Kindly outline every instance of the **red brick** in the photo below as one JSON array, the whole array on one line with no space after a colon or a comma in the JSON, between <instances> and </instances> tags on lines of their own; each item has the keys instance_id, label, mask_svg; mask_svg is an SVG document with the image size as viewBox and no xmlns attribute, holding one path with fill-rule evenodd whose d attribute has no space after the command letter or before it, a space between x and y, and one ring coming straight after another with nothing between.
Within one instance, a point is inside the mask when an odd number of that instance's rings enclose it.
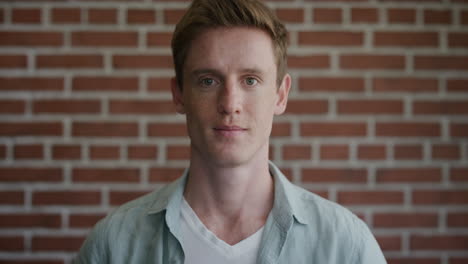
<instances>
[{"instance_id":1,"label":"red brick","mask_svg":"<svg viewBox=\"0 0 468 264\"><path fill-rule=\"evenodd\" d=\"M394 149L394 156L395 160L421 160L423 157L422 150L422 146L420 145L396 145Z\"/></svg>"},{"instance_id":2,"label":"red brick","mask_svg":"<svg viewBox=\"0 0 468 264\"><path fill-rule=\"evenodd\" d=\"M80 23L81 21L81 10L78 8L53 8L51 12L51 19L53 23L60 24L71 24Z\"/></svg>"},{"instance_id":3,"label":"red brick","mask_svg":"<svg viewBox=\"0 0 468 264\"><path fill-rule=\"evenodd\" d=\"M12 17L12 22L14 23L27 24L36 24L41 23L42 18L41 11L40 9L36 8L14 8L11 15Z\"/></svg>"},{"instance_id":4,"label":"red brick","mask_svg":"<svg viewBox=\"0 0 468 264\"><path fill-rule=\"evenodd\" d=\"M466 245L468 245L468 236L464 235L448 235L445 234L441 235L412 235L410 238L410 248L412 251L423 250L466 250Z\"/></svg>"},{"instance_id":5,"label":"red brick","mask_svg":"<svg viewBox=\"0 0 468 264\"><path fill-rule=\"evenodd\" d=\"M381 100L373 99L371 100L338 100L337 105L337 110L339 114L370 114L374 115L381 114L403 114L403 102L399 100Z\"/></svg>"},{"instance_id":6,"label":"red brick","mask_svg":"<svg viewBox=\"0 0 468 264\"><path fill-rule=\"evenodd\" d=\"M108 77L100 76L96 77L86 76L82 76L80 77L75 77L72 83L73 91L101 92L107 92L111 91L118 92L133 92L138 90L138 84L139 82L137 77Z\"/></svg>"},{"instance_id":7,"label":"red brick","mask_svg":"<svg viewBox=\"0 0 468 264\"><path fill-rule=\"evenodd\" d=\"M63 133L63 128L61 122L0 122L0 136L11 136L15 137L22 136L61 136Z\"/></svg>"},{"instance_id":8,"label":"red brick","mask_svg":"<svg viewBox=\"0 0 468 264\"><path fill-rule=\"evenodd\" d=\"M451 137L468 137L468 123L451 123L450 126L450 133Z\"/></svg>"},{"instance_id":9,"label":"red brick","mask_svg":"<svg viewBox=\"0 0 468 264\"><path fill-rule=\"evenodd\" d=\"M4 100L0 99L0 114L20 114L24 113L26 108L26 104L25 101L21 100L13 100L7 99L9 100Z\"/></svg>"},{"instance_id":10,"label":"red brick","mask_svg":"<svg viewBox=\"0 0 468 264\"><path fill-rule=\"evenodd\" d=\"M436 228L438 225L438 215L435 213L376 213L373 217L373 226L376 228Z\"/></svg>"},{"instance_id":11,"label":"red brick","mask_svg":"<svg viewBox=\"0 0 468 264\"><path fill-rule=\"evenodd\" d=\"M324 100L300 100L290 99L288 102L286 112L288 114L302 115L303 114L307 115L314 114L324 114L328 112L328 101Z\"/></svg>"},{"instance_id":12,"label":"red brick","mask_svg":"<svg viewBox=\"0 0 468 264\"><path fill-rule=\"evenodd\" d=\"M426 10L428 9L424 10L424 23L427 24L451 24L452 22L452 17L451 10Z\"/></svg>"},{"instance_id":13,"label":"red brick","mask_svg":"<svg viewBox=\"0 0 468 264\"><path fill-rule=\"evenodd\" d=\"M73 214L69 216L69 224L71 228L90 228L94 226L99 220L105 217L105 214Z\"/></svg>"},{"instance_id":14,"label":"red brick","mask_svg":"<svg viewBox=\"0 0 468 264\"><path fill-rule=\"evenodd\" d=\"M111 191L110 194L110 204L115 206L123 204L127 202L135 199L148 193L148 191Z\"/></svg>"},{"instance_id":15,"label":"red brick","mask_svg":"<svg viewBox=\"0 0 468 264\"><path fill-rule=\"evenodd\" d=\"M413 112L416 114L422 114L420 115L426 114L431 115L429 114L442 115L464 115L468 114L468 101L452 100L449 101L445 100L438 100L436 101L415 101L413 104Z\"/></svg>"},{"instance_id":16,"label":"red brick","mask_svg":"<svg viewBox=\"0 0 468 264\"><path fill-rule=\"evenodd\" d=\"M448 213L447 216L447 226L451 228L457 228L464 227L468 227L468 212L454 212L452 213Z\"/></svg>"},{"instance_id":17,"label":"red brick","mask_svg":"<svg viewBox=\"0 0 468 264\"><path fill-rule=\"evenodd\" d=\"M374 46L378 47L387 46L412 47L436 47L439 45L438 32L387 32L379 31L374 33Z\"/></svg>"},{"instance_id":18,"label":"red brick","mask_svg":"<svg viewBox=\"0 0 468 264\"><path fill-rule=\"evenodd\" d=\"M147 45L150 46L166 47L170 47L171 45L172 36L172 32L151 32L147 34Z\"/></svg>"},{"instance_id":19,"label":"red brick","mask_svg":"<svg viewBox=\"0 0 468 264\"><path fill-rule=\"evenodd\" d=\"M128 10L127 11L127 23L130 24L154 24L156 20L156 15L154 10L138 9L130 9Z\"/></svg>"},{"instance_id":20,"label":"red brick","mask_svg":"<svg viewBox=\"0 0 468 264\"><path fill-rule=\"evenodd\" d=\"M72 145L62 144L60 145L54 145L52 149L52 155L53 159L58 160L76 160L81 158L81 146L79 145Z\"/></svg>"},{"instance_id":21,"label":"red brick","mask_svg":"<svg viewBox=\"0 0 468 264\"><path fill-rule=\"evenodd\" d=\"M451 80L447 80L447 91L450 92L468 92L468 80L458 79L453 79Z\"/></svg>"},{"instance_id":22,"label":"red brick","mask_svg":"<svg viewBox=\"0 0 468 264\"><path fill-rule=\"evenodd\" d=\"M400 251L402 247L401 237L399 236L376 236L376 239L380 247L383 251Z\"/></svg>"},{"instance_id":23,"label":"red brick","mask_svg":"<svg viewBox=\"0 0 468 264\"><path fill-rule=\"evenodd\" d=\"M307 160L311 159L311 148L310 146L298 145L284 145L282 151L282 158L285 160Z\"/></svg>"},{"instance_id":24,"label":"red brick","mask_svg":"<svg viewBox=\"0 0 468 264\"><path fill-rule=\"evenodd\" d=\"M468 261L468 257L450 257L449 262L449 264L466 264ZM454 1L456 0L452 0Z\"/></svg>"},{"instance_id":25,"label":"red brick","mask_svg":"<svg viewBox=\"0 0 468 264\"><path fill-rule=\"evenodd\" d=\"M325 183L365 183L367 180L367 170L358 168L359 169L349 168L307 168L301 170L302 178L302 182Z\"/></svg>"},{"instance_id":26,"label":"red brick","mask_svg":"<svg viewBox=\"0 0 468 264\"><path fill-rule=\"evenodd\" d=\"M7 214L0 214L0 218L3 220L0 223L0 228L39 228L37 227L46 228L61 228L61 218L60 214L38 213L9 213Z\"/></svg>"},{"instance_id":27,"label":"red brick","mask_svg":"<svg viewBox=\"0 0 468 264\"><path fill-rule=\"evenodd\" d=\"M397 191L339 191L338 194L338 203L346 205L397 205L395 204L403 205L403 192Z\"/></svg>"},{"instance_id":28,"label":"red brick","mask_svg":"<svg viewBox=\"0 0 468 264\"><path fill-rule=\"evenodd\" d=\"M437 79L431 79L413 78L377 78L373 79L373 91L378 92L416 92L414 93L421 92L436 92L438 89L438 83Z\"/></svg>"},{"instance_id":29,"label":"red brick","mask_svg":"<svg viewBox=\"0 0 468 264\"><path fill-rule=\"evenodd\" d=\"M107 9L93 8L88 10L88 19L89 23L94 24L116 24L117 22L117 9Z\"/></svg>"},{"instance_id":30,"label":"red brick","mask_svg":"<svg viewBox=\"0 0 468 264\"><path fill-rule=\"evenodd\" d=\"M0 46L31 46L35 47L46 46L54 46L52 47L62 46L64 42L63 34L58 32L34 31L0 31Z\"/></svg>"},{"instance_id":31,"label":"red brick","mask_svg":"<svg viewBox=\"0 0 468 264\"><path fill-rule=\"evenodd\" d=\"M374 8L352 8L351 11L351 19L352 23L373 23L378 22L378 10Z\"/></svg>"},{"instance_id":32,"label":"red brick","mask_svg":"<svg viewBox=\"0 0 468 264\"><path fill-rule=\"evenodd\" d=\"M4 21L4 13L5 13L3 8L0 8L0 23L3 23Z\"/></svg>"},{"instance_id":33,"label":"red brick","mask_svg":"<svg viewBox=\"0 0 468 264\"><path fill-rule=\"evenodd\" d=\"M369 145L359 145L358 147L358 151L357 156L358 154L358 159L365 160L381 160L386 159L386 146L384 145L371 145L367 144Z\"/></svg>"},{"instance_id":34,"label":"red brick","mask_svg":"<svg viewBox=\"0 0 468 264\"><path fill-rule=\"evenodd\" d=\"M168 100L141 100L133 99L135 100L111 100L109 110L111 114L163 114L176 113L174 103Z\"/></svg>"},{"instance_id":35,"label":"red brick","mask_svg":"<svg viewBox=\"0 0 468 264\"><path fill-rule=\"evenodd\" d=\"M56 206L60 205L65 206L84 206L99 205L101 202L101 193L97 191L74 191L69 190L65 191L38 191L34 192L32 198L32 202L34 206L43 206L47 205L52 206Z\"/></svg>"},{"instance_id":36,"label":"red brick","mask_svg":"<svg viewBox=\"0 0 468 264\"><path fill-rule=\"evenodd\" d=\"M97 182L120 183L130 183L139 182L139 173L140 175L139 169L135 168L78 168L74 168L72 172L72 178L74 182Z\"/></svg>"},{"instance_id":37,"label":"red brick","mask_svg":"<svg viewBox=\"0 0 468 264\"><path fill-rule=\"evenodd\" d=\"M157 158L157 153L158 149L157 146L141 145L132 145L128 147L128 159L135 160L153 160Z\"/></svg>"},{"instance_id":38,"label":"red brick","mask_svg":"<svg viewBox=\"0 0 468 264\"><path fill-rule=\"evenodd\" d=\"M342 10L339 8L314 8L313 11L313 21L316 23L325 23L329 24L334 23L341 23L342 21Z\"/></svg>"},{"instance_id":39,"label":"red brick","mask_svg":"<svg viewBox=\"0 0 468 264\"><path fill-rule=\"evenodd\" d=\"M303 136L310 136L337 137L359 137L366 136L367 132L365 123L336 122L310 122L306 123L302 123L300 126L300 134Z\"/></svg>"},{"instance_id":40,"label":"red brick","mask_svg":"<svg viewBox=\"0 0 468 264\"><path fill-rule=\"evenodd\" d=\"M460 14L460 23L463 25L467 25L468 23L468 11L461 11Z\"/></svg>"},{"instance_id":41,"label":"red brick","mask_svg":"<svg viewBox=\"0 0 468 264\"><path fill-rule=\"evenodd\" d=\"M138 36L137 32L112 32L90 31L82 31L80 32L73 32L71 36L71 41L73 46L92 47L107 47L105 46L114 47L136 47L138 44Z\"/></svg>"},{"instance_id":42,"label":"red brick","mask_svg":"<svg viewBox=\"0 0 468 264\"><path fill-rule=\"evenodd\" d=\"M39 68L103 68L103 57L99 55L39 55L36 59L36 66Z\"/></svg>"},{"instance_id":43,"label":"red brick","mask_svg":"<svg viewBox=\"0 0 468 264\"><path fill-rule=\"evenodd\" d=\"M362 32L336 31L309 31L307 32L298 32L298 41L299 45L327 46L363 46L364 36Z\"/></svg>"},{"instance_id":44,"label":"red brick","mask_svg":"<svg viewBox=\"0 0 468 264\"><path fill-rule=\"evenodd\" d=\"M306 69L322 69L329 68L330 66L330 59L328 55L307 55L297 56L289 55L288 57L288 61L287 63L289 68Z\"/></svg>"},{"instance_id":45,"label":"red brick","mask_svg":"<svg viewBox=\"0 0 468 264\"><path fill-rule=\"evenodd\" d=\"M47 113L48 114L84 114L99 113L101 108L100 101L96 100L86 100L64 99L53 99L49 100L38 100L33 102L33 112L39 114Z\"/></svg>"},{"instance_id":46,"label":"red brick","mask_svg":"<svg viewBox=\"0 0 468 264\"><path fill-rule=\"evenodd\" d=\"M85 239L85 237L77 236L49 236L39 235L37 236L33 236L32 241L31 247L32 251L36 252L41 251L50 251L71 252L75 252L79 250L81 246Z\"/></svg>"},{"instance_id":47,"label":"red brick","mask_svg":"<svg viewBox=\"0 0 468 264\"><path fill-rule=\"evenodd\" d=\"M458 144L438 144L432 146L432 159L438 159L455 160L460 159L461 155L461 150Z\"/></svg>"},{"instance_id":48,"label":"red brick","mask_svg":"<svg viewBox=\"0 0 468 264\"><path fill-rule=\"evenodd\" d=\"M351 54L347 55L342 55L340 58L340 68L345 69L364 69L368 70L372 69L387 70L391 70L404 69L405 65L405 60L404 56L394 55L368 55Z\"/></svg>"},{"instance_id":49,"label":"red brick","mask_svg":"<svg viewBox=\"0 0 468 264\"><path fill-rule=\"evenodd\" d=\"M120 147L118 146L91 146L89 152L90 159L95 160L106 160L119 159L120 157Z\"/></svg>"},{"instance_id":50,"label":"red brick","mask_svg":"<svg viewBox=\"0 0 468 264\"><path fill-rule=\"evenodd\" d=\"M412 24L416 22L416 11L415 9L395 8L390 8L387 13L388 21L391 23L408 23Z\"/></svg>"},{"instance_id":51,"label":"red brick","mask_svg":"<svg viewBox=\"0 0 468 264\"><path fill-rule=\"evenodd\" d=\"M47 91L62 91L64 88L64 82L63 78L45 77L0 77L0 91L28 91L32 92Z\"/></svg>"},{"instance_id":52,"label":"red brick","mask_svg":"<svg viewBox=\"0 0 468 264\"><path fill-rule=\"evenodd\" d=\"M114 55L113 60L113 67L117 69L142 69L146 68L151 69L159 69L163 68L172 69L173 65L172 56L156 55Z\"/></svg>"},{"instance_id":53,"label":"red brick","mask_svg":"<svg viewBox=\"0 0 468 264\"><path fill-rule=\"evenodd\" d=\"M321 145L320 150L320 159L323 160L345 160L349 159L349 149L348 145Z\"/></svg>"},{"instance_id":54,"label":"red brick","mask_svg":"<svg viewBox=\"0 0 468 264\"><path fill-rule=\"evenodd\" d=\"M360 78L328 77L303 77L299 79L299 89L302 91L325 92L329 93L332 92L364 92L364 80Z\"/></svg>"},{"instance_id":55,"label":"red brick","mask_svg":"<svg viewBox=\"0 0 468 264\"><path fill-rule=\"evenodd\" d=\"M21 191L0 191L0 205L23 205L24 203L24 193Z\"/></svg>"},{"instance_id":56,"label":"red brick","mask_svg":"<svg viewBox=\"0 0 468 264\"><path fill-rule=\"evenodd\" d=\"M171 145L167 146L167 153L166 153L168 161L169 160L189 160L190 158L190 147L185 145Z\"/></svg>"},{"instance_id":57,"label":"red brick","mask_svg":"<svg viewBox=\"0 0 468 264\"><path fill-rule=\"evenodd\" d=\"M413 183L436 182L440 182L442 178L442 173L440 168L381 168L377 169L376 176L376 181L379 183Z\"/></svg>"},{"instance_id":58,"label":"red brick","mask_svg":"<svg viewBox=\"0 0 468 264\"><path fill-rule=\"evenodd\" d=\"M441 264L440 258L434 257L430 258L410 257L390 257L386 259L388 263L389 264Z\"/></svg>"},{"instance_id":59,"label":"red brick","mask_svg":"<svg viewBox=\"0 0 468 264\"><path fill-rule=\"evenodd\" d=\"M0 69L3 68L11 69L14 68L26 68L27 66L27 57L24 55L14 55L0 54Z\"/></svg>"},{"instance_id":60,"label":"red brick","mask_svg":"<svg viewBox=\"0 0 468 264\"><path fill-rule=\"evenodd\" d=\"M287 23L300 23L304 22L304 9L300 8L280 8L276 10L276 14L277 16L282 22Z\"/></svg>"},{"instance_id":61,"label":"red brick","mask_svg":"<svg viewBox=\"0 0 468 264\"><path fill-rule=\"evenodd\" d=\"M448 34L448 41L449 47L454 48L464 48L468 47L468 35L467 33L463 33L453 32Z\"/></svg>"},{"instance_id":62,"label":"red brick","mask_svg":"<svg viewBox=\"0 0 468 264\"><path fill-rule=\"evenodd\" d=\"M170 92L171 90L171 78L161 77L151 77L153 78L149 78L148 81L147 86L148 86L147 90L151 92Z\"/></svg>"},{"instance_id":63,"label":"red brick","mask_svg":"<svg viewBox=\"0 0 468 264\"><path fill-rule=\"evenodd\" d=\"M42 159L44 156L43 150L43 146L40 144L24 144L20 145L16 145L14 148L14 158L17 159Z\"/></svg>"},{"instance_id":64,"label":"red brick","mask_svg":"<svg viewBox=\"0 0 468 264\"><path fill-rule=\"evenodd\" d=\"M186 125L185 124L175 123L150 123L148 126L147 134L151 137L188 137Z\"/></svg>"},{"instance_id":65,"label":"red brick","mask_svg":"<svg viewBox=\"0 0 468 264\"><path fill-rule=\"evenodd\" d=\"M457 56L415 56L414 63L414 67L418 70L468 70L468 56Z\"/></svg>"},{"instance_id":66,"label":"red brick","mask_svg":"<svg viewBox=\"0 0 468 264\"><path fill-rule=\"evenodd\" d=\"M291 135L291 125L288 123L278 123L274 122L272 128L271 137L287 137Z\"/></svg>"},{"instance_id":67,"label":"red brick","mask_svg":"<svg viewBox=\"0 0 468 264\"><path fill-rule=\"evenodd\" d=\"M450 180L454 182L468 182L468 168L451 168L450 171Z\"/></svg>"},{"instance_id":68,"label":"red brick","mask_svg":"<svg viewBox=\"0 0 468 264\"><path fill-rule=\"evenodd\" d=\"M179 22L179 21L185 13L187 11L184 9L168 9L164 10L164 23L167 24L175 24Z\"/></svg>"},{"instance_id":69,"label":"red brick","mask_svg":"<svg viewBox=\"0 0 468 264\"><path fill-rule=\"evenodd\" d=\"M0 145L0 159L5 159L7 156L7 146L3 145Z\"/></svg>"},{"instance_id":70,"label":"red brick","mask_svg":"<svg viewBox=\"0 0 468 264\"><path fill-rule=\"evenodd\" d=\"M149 181L152 182L171 182L178 178L182 176L184 169L182 168L150 168L149 177Z\"/></svg>"},{"instance_id":71,"label":"red brick","mask_svg":"<svg viewBox=\"0 0 468 264\"><path fill-rule=\"evenodd\" d=\"M440 126L438 123L408 122L378 122L376 125L376 136L393 137L439 137L441 132Z\"/></svg>"},{"instance_id":72,"label":"red brick","mask_svg":"<svg viewBox=\"0 0 468 264\"><path fill-rule=\"evenodd\" d=\"M468 191L456 190L421 190L417 191L413 191L413 204L418 205L463 205L468 204Z\"/></svg>"},{"instance_id":73,"label":"red brick","mask_svg":"<svg viewBox=\"0 0 468 264\"><path fill-rule=\"evenodd\" d=\"M5 252L19 251L23 251L25 247L24 242L24 238L21 236L7 236L3 235L1 236L0 237L0 251Z\"/></svg>"},{"instance_id":74,"label":"red brick","mask_svg":"<svg viewBox=\"0 0 468 264\"><path fill-rule=\"evenodd\" d=\"M138 124L135 122L75 122L72 126L72 135L80 137L80 136L91 137L135 137L139 135L138 128Z\"/></svg>"}]
</instances>

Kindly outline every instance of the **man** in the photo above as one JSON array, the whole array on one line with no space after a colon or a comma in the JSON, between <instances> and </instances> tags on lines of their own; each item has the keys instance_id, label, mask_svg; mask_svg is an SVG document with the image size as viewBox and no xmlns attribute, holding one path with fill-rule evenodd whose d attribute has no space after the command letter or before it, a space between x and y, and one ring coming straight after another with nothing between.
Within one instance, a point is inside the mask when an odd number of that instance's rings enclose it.
<instances>
[{"instance_id":1,"label":"man","mask_svg":"<svg viewBox=\"0 0 468 264\"><path fill-rule=\"evenodd\" d=\"M195 0L175 30L172 45L176 74L172 89L173 99L178 112L185 115L191 143L190 166L180 179L158 191L126 204L98 223L84 244L75 263L337 263L386 263L377 243L364 223L347 210L289 183L276 166L268 161L269 138L274 115L282 114L285 110L292 78L286 73L286 53L287 37L285 28L264 4L256 0Z\"/></svg>"}]
</instances>

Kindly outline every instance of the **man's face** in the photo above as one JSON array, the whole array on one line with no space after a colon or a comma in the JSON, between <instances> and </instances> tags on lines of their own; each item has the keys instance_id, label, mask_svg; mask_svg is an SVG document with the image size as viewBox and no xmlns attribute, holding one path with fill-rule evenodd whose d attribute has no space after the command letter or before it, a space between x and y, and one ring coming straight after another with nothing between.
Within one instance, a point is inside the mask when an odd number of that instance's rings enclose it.
<instances>
[{"instance_id":1,"label":"man's face","mask_svg":"<svg viewBox=\"0 0 468 264\"><path fill-rule=\"evenodd\" d=\"M206 30L194 40L188 52L183 71L183 88L172 87L173 96L178 112L186 114L188 132L191 139L192 155L197 155L202 159L218 166L227 167L237 166L264 156L267 158L269 138L274 114L283 114L285 109L290 85L290 78L287 74L279 88L277 84L277 69L274 56L272 42L268 34L260 30L242 27L220 28Z\"/></svg>"}]
</instances>

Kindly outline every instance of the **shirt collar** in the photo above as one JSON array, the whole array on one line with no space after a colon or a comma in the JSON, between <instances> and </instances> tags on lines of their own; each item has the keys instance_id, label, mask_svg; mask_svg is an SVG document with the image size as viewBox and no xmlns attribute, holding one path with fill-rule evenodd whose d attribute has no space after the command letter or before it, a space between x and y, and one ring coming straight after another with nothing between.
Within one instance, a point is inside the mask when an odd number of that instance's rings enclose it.
<instances>
[{"instance_id":1,"label":"shirt collar","mask_svg":"<svg viewBox=\"0 0 468 264\"><path fill-rule=\"evenodd\" d=\"M286 177L273 162L269 161L269 168L270 172L274 178L275 184L275 189L274 206L272 210L272 214L277 220L282 221L289 226L289 223L286 223L284 217L294 217L299 223L303 224L307 224L309 218L304 214L308 211L304 209L304 202L301 198L302 191L300 191L298 187L291 183Z\"/></svg>"},{"instance_id":2,"label":"shirt collar","mask_svg":"<svg viewBox=\"0 0 468 264\"><path fill-rule=\"evenodd\" d=\"M275 192L274 205L271 214L279 224L284 225L285 228L291 224L292 216L301 224L307 224L307 215L306 217L303 203L304 203L300 196L302 192L297 189L298 187L292 184L284 175L273 162L269 161L269 170L274 179ZM160 190L157 196L154 197L154 201L148 210L148 214L155 214L165 210L167 211L166 216L167 223L175 223L169 220L179 220L180 208L182 201L185 185L188 175L188 169L186 169L181 177Z\"/></svg>"}]
</instances>

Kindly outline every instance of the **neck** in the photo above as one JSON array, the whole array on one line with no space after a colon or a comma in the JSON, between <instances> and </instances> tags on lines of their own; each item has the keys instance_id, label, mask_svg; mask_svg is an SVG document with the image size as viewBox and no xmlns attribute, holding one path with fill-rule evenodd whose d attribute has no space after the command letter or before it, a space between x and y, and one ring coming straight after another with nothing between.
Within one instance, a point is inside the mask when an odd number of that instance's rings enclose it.
<instances>
[{"instance_id":1,"label":"neck","mask_svg":"<svg viewBox=\"0 0 468 264\"><path fill-rule=\"evenodd\" d=\"M189 175L184 194L187 201L205 226L213 232L220 238L231 244L239 241L252 234L263 226L273 205L273 180L269 172L267 154L267 150L265 157L260 160L254 159L245 164L226 168L214 166L210 162L205 162L196 155L192 155ZM231 237L233 233L240 236Z\"/></svg>"}]
</instances>

